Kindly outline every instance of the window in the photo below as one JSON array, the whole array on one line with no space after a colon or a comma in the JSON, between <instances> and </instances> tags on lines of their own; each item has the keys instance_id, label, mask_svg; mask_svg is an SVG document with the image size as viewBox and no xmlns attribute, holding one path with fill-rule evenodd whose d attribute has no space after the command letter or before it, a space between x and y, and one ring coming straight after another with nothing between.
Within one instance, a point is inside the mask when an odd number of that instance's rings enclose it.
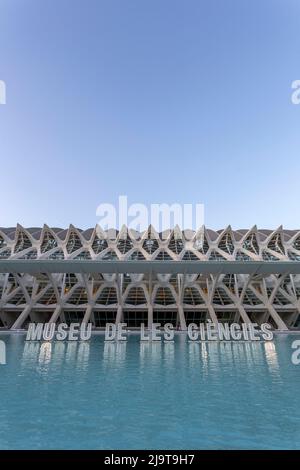
<instances>
[{"instance_id":1,"label":"window","mask_svg":"<svg viewBox=\"0 0 300 470\"><path fill-rule=\"evenodd\" d=\"M191 323L202 323L206 322L207 316L207 312L205 311L184 311L185 318L186 322L186 325L189 325Z\"/></svg>"},{"instance_id":2,"label":"window","mask_svg":"<svg viewBox=\"0 0 300 470\"><path fill-rule=\"evenodd\" d=\"M80 239L76 233L77 232L71 231L66 247L68 253L70 254L75 251L83 247L82 246Z\"/></svg>"},{"instance_id":3,"label":"window","mask_svg":"<svg viewBox=\"0 0 300 470\"><path fill-rule=\"evenodd\" d=\"M127 323L128 328L129 327L140 327L142 322L143 323L144 323L146 327L148 323L148 311L141 310L131 311L124 310L123 313L124 322Z\"/></svg>"},{"instance_id":4,"label":"window","mask_svg":"<svg viewBox=\"0 0 300 470\"><path fill-rule=\"evenodd\" d=\"M164 310L164 311L155 310L154 312L153 310L153 322L155 323L159 323L163 326L167 323L171 323L176 327L178 323L178 315L177 311L168 311Z\"/></svg>"},{"instance_id":5,"label":"window","mask_svg":"<svg viewBox=\"0 0 300 470\"><path fill-rule=\"evenodd\" d=\"M65 324L66 323L70 326L71 323L82 323L82 321L84 317L85 312L81 311L64 311L65 320Z\"/></svg>"},{"instance_id":6,"label":"window","mask_svg":"<svg viewBox=\"0 0 300 470\"><path fill-rule=\"evenodd\" d=\"M106 325L106 323L115 323L116 319L117 312L113 310L109 310L105 311L94 311L94 316L95 326L98 327L105 327Z\"/></svg>"},{"instance_id":7,"label":"window","mask_svg":"<svg viewBox=\"0 0 300 470\"><path fill-rule=\"evenodd\" d=\"M227 253L231 255L232 253L233 255L234 247L233 242L230 233L226 233L221 239L219 243L218 248Z\"/></svg>"},{"instance_id":8,"label":"window","mask_svg":"<svg viewBox=\"0 0 300 470\"><path fill-rule=\"evenodd\" d=\"M44 236L41 247L41 253L44 253L56 247L57 247L57 242L53 236L49 231L46 231L44 235Z\"/></svg>"}]
</instances>

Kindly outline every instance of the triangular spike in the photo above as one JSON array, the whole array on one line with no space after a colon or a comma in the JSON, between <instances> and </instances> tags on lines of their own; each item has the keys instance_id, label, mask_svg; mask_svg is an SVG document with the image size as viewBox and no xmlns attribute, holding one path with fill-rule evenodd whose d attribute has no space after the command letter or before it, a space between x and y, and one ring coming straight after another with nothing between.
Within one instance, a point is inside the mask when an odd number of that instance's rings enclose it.
<instances>
[{"instance_id":1,"label":"triangular spike","mask_svg":"<svg viewBox=\"0 0 300 470\"><path fill-rule=\"evenodd\" d=\"M94 238L96 234L98 237L98 238L102 239L106 239L107 237L107 235L99 224L98 223L95 227L94 233L93 236Z\"/></svg>"}]
</instances>

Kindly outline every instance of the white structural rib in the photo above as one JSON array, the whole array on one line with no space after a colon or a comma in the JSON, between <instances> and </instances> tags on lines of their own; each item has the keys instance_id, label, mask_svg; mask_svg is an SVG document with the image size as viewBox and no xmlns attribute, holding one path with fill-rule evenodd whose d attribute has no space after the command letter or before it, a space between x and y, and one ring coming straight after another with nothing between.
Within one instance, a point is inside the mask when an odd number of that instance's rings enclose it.
<instances>
[{"instance_id":1,"label":"white structural rib","mask_svg":"<svg viewBox=\"0 0 300 470\"><path fill-rule=\"evenodd\" d=\"M66 229L44 226L40 228L24 228L19 224L14 228L0 228L0 328L25 329L29 322L92 322L96 328L103 328L107 322L126 322L132 328L139 328L142 323L171 323L184 331L190 323L209 321L218 322L270 322L275 329L283 330L300 327L300 230L284 230L282 226L275 230L260 229L255 226L250 229L234 230L229 226L216 232L203 226L196 231L188 230L181 231L179 227L159 233L150 225L142 234L123 226L120 231L111 230L105 231L99 226L84 231L72 225Z\"/></svg>"}]
</instances>

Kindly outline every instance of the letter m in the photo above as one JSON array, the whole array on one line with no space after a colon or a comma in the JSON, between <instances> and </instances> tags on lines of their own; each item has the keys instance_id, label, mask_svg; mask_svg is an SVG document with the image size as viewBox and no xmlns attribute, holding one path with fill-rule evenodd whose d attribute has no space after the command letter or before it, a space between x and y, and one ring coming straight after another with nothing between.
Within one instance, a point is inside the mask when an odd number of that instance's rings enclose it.
<instances>
[{"instance_id":1,"label":"letter m","mask_svg":"<svg viewBox=\"0 0 300 470\"><path fill-rule=\"evenodd\" d=\"M43 329L44 324L40 323L36 324L32 323L30 323L27 332L26 341L30 341L30 340L34 341L37 340L41 340Z\"/></svg>"}]
</instances>

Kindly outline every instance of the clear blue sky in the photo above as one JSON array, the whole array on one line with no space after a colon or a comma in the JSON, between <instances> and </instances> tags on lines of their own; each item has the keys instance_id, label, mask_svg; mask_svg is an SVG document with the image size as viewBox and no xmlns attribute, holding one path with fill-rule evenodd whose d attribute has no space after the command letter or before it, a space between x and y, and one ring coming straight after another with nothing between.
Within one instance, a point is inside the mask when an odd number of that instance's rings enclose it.
<instances>
[{"instance_id":1,"label":"clear blue sky","mask_svg":"<svg viewBox=\"0 0 300 470\"><path fill-rule=\"evenodd\" d=\"M97 223L96 208L102 202L116 203L119 194L127 194L131 203L205 203L205 224L216 230L230 224L235 228L246 228L256 223L260 227L275 228L282 223L287 228L300 228L300 106L291 104L291 82L300 78L300 2L296 0L99 0L0 0L0 78L7 84L7 104L0 107L0 189L1 203L0 226L13 226L18 222L26 226L40 226L45 222L52 226L67 226L70 222L84 229Z\"/></svg>"}]
</instances>

